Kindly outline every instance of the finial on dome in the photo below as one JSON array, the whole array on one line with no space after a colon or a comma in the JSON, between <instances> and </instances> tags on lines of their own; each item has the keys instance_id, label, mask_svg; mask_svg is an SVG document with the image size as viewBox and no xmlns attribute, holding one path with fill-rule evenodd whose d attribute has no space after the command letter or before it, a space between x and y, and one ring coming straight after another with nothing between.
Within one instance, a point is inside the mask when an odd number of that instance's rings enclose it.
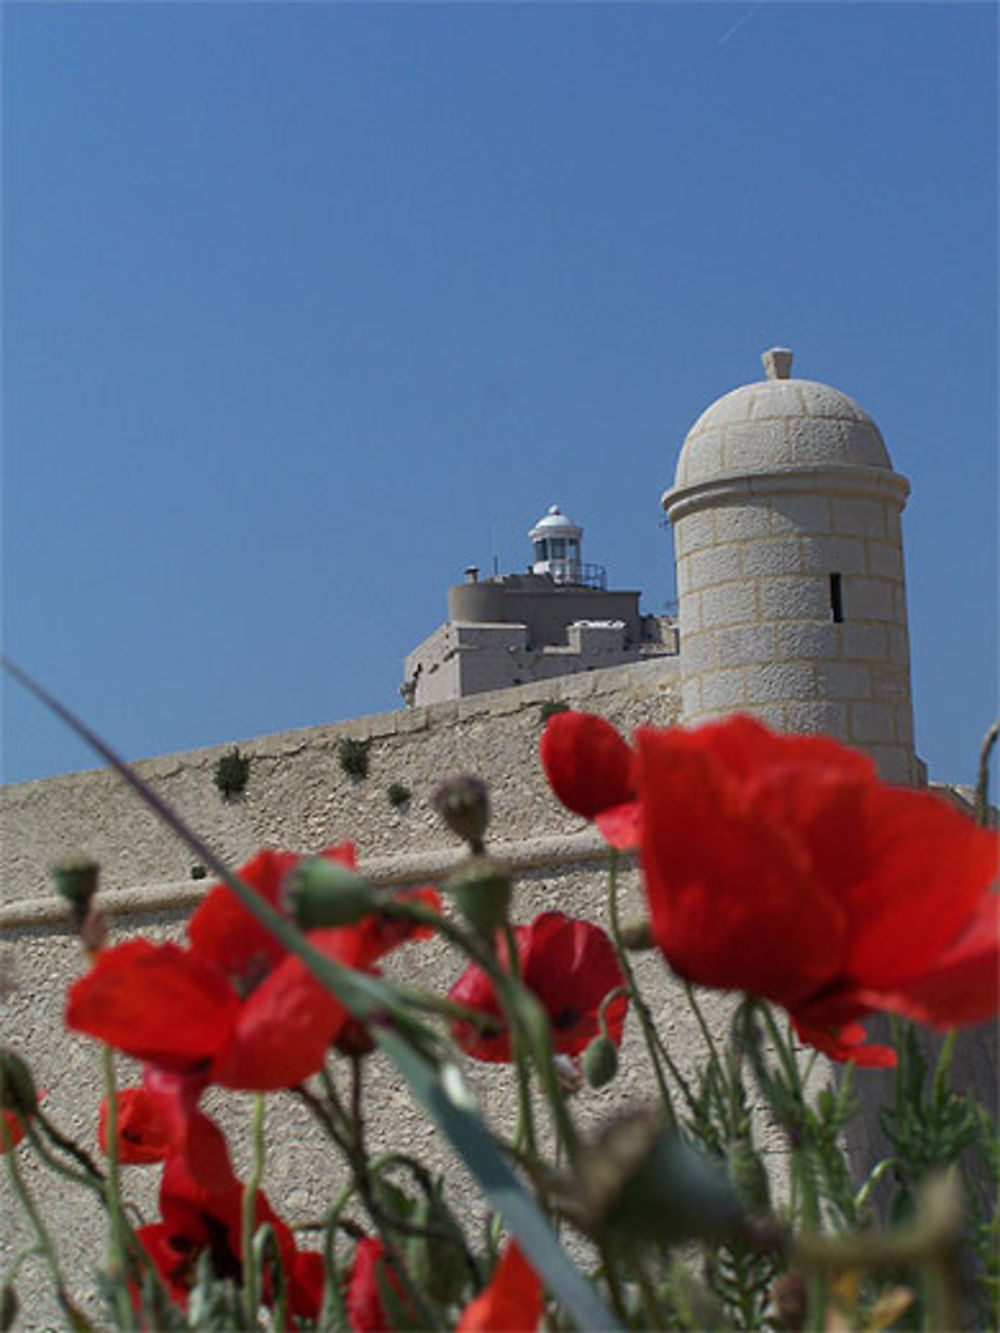
<instances>
[{"instance_id":1,"label":"finial on dome","mask_svg":"<svg viewBox=\"0 0 1000 1333\"><path fill-rule=\"evenodd\" d=\"M789 379L793 357L793 352L786 348L774 347L764 352L761 358L767 379Z\"/></svg>"}]
</instances>

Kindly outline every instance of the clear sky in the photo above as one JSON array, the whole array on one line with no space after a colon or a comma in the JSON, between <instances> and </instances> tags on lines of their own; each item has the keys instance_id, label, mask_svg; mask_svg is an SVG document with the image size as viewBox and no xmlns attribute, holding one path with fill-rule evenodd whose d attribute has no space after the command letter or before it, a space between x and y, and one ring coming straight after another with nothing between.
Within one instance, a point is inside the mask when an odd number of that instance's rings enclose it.
<instances>
[{"instance_id":1,"label":"clear sky","mask_svg":"<svg viewBox=\"0 0 1000 1333\"><path fill-rule=\"evenodd\" d=\"M795 349L795 373L835 384L872 413L913 490L904 520L919 751L940 780L972 780L979 739L997 708L997 525L996 8L990 4L172 4L3 5L3 646L132 759L397 708L403 657L446 617L445 591L467 564L521 570L530 556L525 532L554 500L585 527L585 558L607 565L612 586L640 588L654 613L675 595L670 536L659 506L687 428L715 397L761 375L759 352L777 342ZM93 759L12 682L4 685L4 780L16 782L94 764Z\"/></svg>"}]
</instances>

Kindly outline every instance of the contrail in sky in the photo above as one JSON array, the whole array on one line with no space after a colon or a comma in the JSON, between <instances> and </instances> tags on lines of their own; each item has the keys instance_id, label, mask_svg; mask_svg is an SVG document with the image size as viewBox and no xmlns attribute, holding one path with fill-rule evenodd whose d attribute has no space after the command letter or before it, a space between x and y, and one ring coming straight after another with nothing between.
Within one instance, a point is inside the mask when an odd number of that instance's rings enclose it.
<instances>
[{"instance_id":1,"label":"contrail in sky","mask_svg":"<svg viewBox=\"0 0 1000 1333\"><path fill-rule=\"evenodd\" d=\"M731 26L719 40L717 46L721 47L743 26L758 12L765 2L765 0L758 0L747 12Z\"/></svg>"}]
</instances>

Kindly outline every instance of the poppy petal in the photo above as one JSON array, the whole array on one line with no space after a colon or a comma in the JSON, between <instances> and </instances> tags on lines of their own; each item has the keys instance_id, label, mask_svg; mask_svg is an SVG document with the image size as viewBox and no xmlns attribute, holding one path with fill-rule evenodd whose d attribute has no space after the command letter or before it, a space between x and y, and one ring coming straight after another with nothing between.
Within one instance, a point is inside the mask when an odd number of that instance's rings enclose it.
<instances>
[{"instance_id":1,"label":"poppy petal","mask_svg":"<svg viewBox=\"0 0 1000 1333\"><path fill-rule=\"evenodd\" d=\"M346 1019L346 1011L293 954L289 956L257 987L240 1008L228 1042L211 1067L211 1080L233 1089L267 1091L293 1086L315 1073L323 1063L328 1048Z\"/></svg>"},{"instance_id":2,"label":"poppy petal","mask_svg":"<svg viewBox=\"0 0 1000 1333\"><path fill-rule=\"evenodd\" d=\"M1000 896L992 892L983 902L962 936L950 946L922 976L897 990L862 992L860 996L874 1006L897 1012L917 1021L942 1028L975 1024L989 1020L1000 1009Z\"/></svg>"},{"instance_id":3,"label":"poppy petal","mask_svg":"<svg viewBox=\"0 0 1000 1333\"><path fill-rule=\"evenodd\" d=\"M510 1242L499 1260L489 1285L465 1308L456 1327L456 1333L532 1333L536 1330L544 1309L544 1289L537 1275L514 1241Z\"/></svg>"},{"instance_id":4,"label":"poppy petal","mask_svg":"<svg viewBox=\"0 0 1000 1333\"><path fill-rule=\"evenodd\" d=\"M65 1022L68 1028L89 1034L131 1056L169 1068L182 1069L209 1060L227 1041L240 1006L236 995L218 969L172 943L154 945L140 938L100 952L92 969L69 988Z\"/></svg>"},{"instance_id":5,"label":"poppy petal","mask_svg":"<svg viewBox=\"0 0 1000 1333\"><path fill-rule=\"evenodd\" d=\"M637 734L639 799L642 807L641 861L656 941L673 968L689 980L715 988L744 990L792 1007L823 987L838 971L846 942L847 920L844 908L813 881L809 845L783 824L768 818L750 802L745 788L731 779L697 734L676 729L658 731L643 729Z\"/></svg>"},{"instance_id":6,"label":"poppy petal","mask_svg":"<svg viewBox=\"0 0 1000 1333\"><path fill-rule=\"evenodd\" d=\"M961 933L997 874L999 841L996 834L980 828L937 795L873 784L869 791L863 832L867 845L868 873L850 888L848 900L852 918L856 924L844 970L857 985L882 990L894 989L920 977Z\"/></svg>"},{"instance_id":7,"label":"poppy petal","mask_svg":"<svg viewBox=\"0 0 1000 1333\"><path fill-rule=\"evenodd\" d=\"M603 718L583 712L565 711L550 716L540 740L540 758L551 788L561 803L573 812L591 821L603 811L631 800L634 794L631 778L632 750L613 726Z\"/></svg>"}]
</instances>

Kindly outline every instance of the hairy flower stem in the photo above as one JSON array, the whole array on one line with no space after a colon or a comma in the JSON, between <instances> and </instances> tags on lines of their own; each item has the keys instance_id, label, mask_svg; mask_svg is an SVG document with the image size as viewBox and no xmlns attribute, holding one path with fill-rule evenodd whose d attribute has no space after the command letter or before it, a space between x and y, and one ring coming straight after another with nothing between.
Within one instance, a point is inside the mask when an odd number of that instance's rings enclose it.
<instances>
[{"instance_id":1,"label":"hairy flower stem","mask_svg":"<svg viewBox=\"0 0 1000 1333\"><path fill-rule=\"evenodd\" d=\"M421 1327L433 1327L433 1318L410 1276L391 1234L392 1230L408 1231L408 1227L394 1218L387 1218L376 1197L373 1185L372 1165L369 1161L364 1141L363 1098L363 1058L354 1055L351 1059L351 1110L347 1111L326 1066L320 1072L327 1094L327 1109L330 1118L324 1121L330 1128L333 1119L339 1119L343 1127L343 1135L332 1134L342 1150L354 1176L354 1181L338 1203L338 1214L352 1193L357 1193L383 1245L386 1262L391 1268L414 1311ZM306 1104L310 1105L309 1097L304 1097Z\"/></svg>"},{"instance_id":2,"label":"hairy flower stem","mask_svg":"<svg viewBox=\"0 0 1000 1333\"><path fill-rule=\"evenodd\" d=\"M511 1052L517 1080L518 1096L518 1123L514 1141L519 1143L523 1132L525 1147L532 1159L537 1159L537 1144L534 1122L526 1044L517 1013L512 1006L506 1012L511 1034ZM508 921L504 926L504 935L507 947L509 974L515 985L523 985L513 928Z\"/></svg>"},{"instance_id":3,"label":"hairy flower stem","mask_svg":"<svg viewBox=\"0 0 1000 1333\"><path fill-rule=\"evenodd\" d=\"M793 1202L797 1199L805 1232L818 1235L822 1227L821 1207L812 1150L801 1142L801 1129L799 1125L788 1126L791 1142ZM797 1107L805 1107L805 1092L802 1076L789 1033L781 1030L769 1005L761 1004L759 1009ZM825 1326L826 1284L824 1274L816 1267L806 1272L806 1333L822 1333Z\"/></svg>"},{"instance_id":4,"label":"hairy flower stem","mask_svg":"<svg viewBox=\"0 0 1000 1333\"><path fill-rule=\"evenodd\" d=\"M629 1316L615 1256L611 1247L607 1241L598 1241L598 1248L602 1265L601 1272L606 1284L613 1309L624 1327L629 1327Z\"/></svg>"},{"instance_id":5,"label":"hairy flower stem","mask_svg":"<svg viewBox=\"0 0 1000 1333\"><path fill-rule=\"evenodd\" d=\"M54 1145L76 1160L94 1183L104 1184L104 1174L87 1152L61 1132L46 1115L40 1106L37 1106L32 1119L40 1125L45 1134Z\"/></svg>"},{"instance_id":6,"label":"hairy flower stem","mask_svg":"<svg viewBox=\"0 0 1000 1333\"><path fill-rule=\"evenodd\" d=\"M474 1026L481 1033L494 1033L500 1030L502 1026L496 1018L477 1009L457 1003L417 987L397 982L395 988L398 995L414 1008Z\"/></svg>"},{"instance_id":7,"label":"hairy flower stem","mask_svg":"<svg viewBox=\"0 0 1000 1333\"><path fill-rule=\"evenodd\" d=\"M328 1333L332 1330L349 1329L349 1321L340 1281L335 1251L337 1231L341 1221L341 1214L355 1193L355 1186L353 1182L344 1188L330 1211L325 1230L323 1250L326 1279L323 1300L317 1327L320 1333Z\"/></svg>"},{"instance_id":8,"label":"hairy flower stem","mask_svg":"<svg viewBox=\"0 0 1000 1333\"><path fill-rule=\"evenodd\" d=\"M118 1111L116 1078L113 1050L105 1044L102 1048L102 1062L107 1110L106 1143L107 1173L104 1184L104 1191L110 1224L109 1273L113 1281L115 1305L119 1328L132 1329L137 1326L126 1282L128 1270L126 1237L129 1229L122 1207L118 1150Z\"/></svg>"},{"instance_id":9,"label":"hairy flower stem","mask_svg":"<svg viewBox=\"0 0 1000 1333\"><path fill-rule=\"evenodd\" d=\"M618 851L611 847L609 857L608 900L611 935L619 962L626 980L628 992L635 1006L646 1043L664 1108L672 1125L677 1126L677 1117L660 1054L661 1044L650 1012L636 982L634 971L623 943L618 903ZM688 1100L693 1103L689 1090L684 1088L688 1096ZM685 1083L681 1077L680 1083L683 1088Z\"/></svg>"},{"instance_id":10,"label":"hairy flower stem","mask_svg":"<svg viewBox=\"0 0 1000 1333\"><path fill-rule=\"evenodd\" d=\"M103 1174L94 1175L73 1169L53 1154L32 1123L33 1118L26 1123L26 1134L40 1159L55 1172L75 1184L89 1188L95 1192L102 1202L106 1203L105 1183Z\"/></svg>"},{"instance_id":11,"label":"hairy flower stem","mask_svg":"<svg viewBox=\"0 0 1000 1333\"><path fill-rule=\"evenodd\" d=\"M4 1154L11 1183L19 1202L30 1222L36 1237L36 1251L41 1254L49 1270L60 1304L77 1327L82 1330L91 1328L90 1323L71 1301L64 1281L55 1247L46 1229L40 1213L25 1183L18 1164L16 1150L12 1147Z\"/></svg>"},{"instance_id":12,"label":"hairy flower stem","mask_svg":"<svg viewBox=\"0 0 1000 1333\"><path fill-rule=\"evenodd\" d=\"M242 1246L244 1301L248 1329L257 1327L261 1295L259 1287L257 1266L254 1261L253 1242L255 1231L256 1199L263 1176L265 1156L264 1122L265 1104L263 1092L255 1092L253 1096L251 1122L251 1140L252 1162L250 1175L245 1185L242 1200Z\"/></svg>"}]
</instances>

